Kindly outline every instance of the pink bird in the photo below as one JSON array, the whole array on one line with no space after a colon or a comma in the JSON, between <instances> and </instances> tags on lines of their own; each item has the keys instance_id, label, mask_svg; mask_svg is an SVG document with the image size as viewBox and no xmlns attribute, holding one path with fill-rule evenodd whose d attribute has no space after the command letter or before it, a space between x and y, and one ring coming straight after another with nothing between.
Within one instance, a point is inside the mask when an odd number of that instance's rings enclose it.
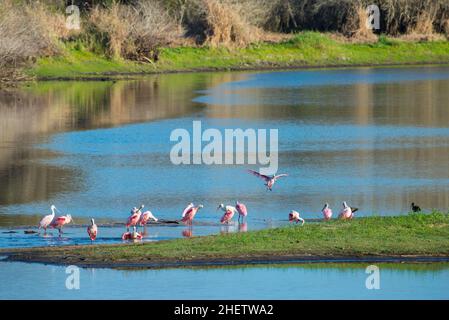
<instances>
[{"instance_id":1,"label":"pink bird","mask_svg":"<svg viewBox=\"0 0 449 320\"><path fill-rule=\"evenodd\" d=\"M199 209L203 208L203 205L199 205L195 207L193 204L189 204L185 209L183 212L183 216L181 220L184 223L192 225L193 220L196 214L199 210Z\"/></svg>"},{"instance_id":2,"label":"pink bird","mask_svg":"<svg viewBox=\"0 0 449 320\"><path fill-rule=\"evenodd\" d=\"M129 216L126 224L127 230L128 232L130 226L136 226L140 220L142 214L141 210L144 206L145 205L141 205L140 208L138 208L134 207L131 211L131 215Z\"/></svg>"},{"instance_id":3,"label":"pink bird","mask_svg":"<svg viewBox=\"0 0 449 320\"><path fill-rule=\"evenodd\" d=\"M57 210L55 206L53 205L52 204L51 209L52 213L43 217L40 221L38 227L39 229L43 228L44 230L44 234L46 234L46 231L48 227L50 227L55 217L55 210Z\"/></svg>"},{"instance_id":4,"label":"pink bird","mask_svg":"<svg viewBox=\"0 0 449 320\"><path fill-rule=\"evenodd\" d=\"M343 202L343 209L340 211L339 218L344 220L348 219L352 219L354 214L353 215L352 209L348 206L346 202Z\"/></svg>"},{"instance_id":5,"label":"pink bird","mask_svg":"<svg viewBox=\"0 0 449 320\"><path fill-rule=\"evenodd\" d=\"M136 230L136 226L133 226L133 232L128 232L130 231L125 232L122 236L122 240L142 240L143 236Z\"/></svg>"},{"instance_id":6,"label":"pink bird","mask_svg":"<svg viewBox=\"0 0 449 320\"><path fill-rule=\"evenodd\" d=\"M326 221L331 219L333 213L332 212L331 208L330 208L328 203L326 203L322 210L322 215L323 213L324 220L326 220Z\"/></svg>"},{"instance_id":7,"label":"pink bird","mask_svg":"<svg viewBox=\"0 0 449 320\"><path fill-rule=\"evenodd\" d=\"M237 200L235 208L239 214L238 222L239 220L240 222L240 217L242 217L242 222L244 219L247 215L248 214L246 206L242 203L239 203Z\"/></svg>"},{"instance_id":8,"label":"pink bird","mask_svg":"<svg viewBox=\"0 0 449 320\"><path fill-rule=\"evenodd\" d=\"M264 180L268 190L272 191L272 188L277 180L281 177L285 177L289 175L285 174L282 174L269 176L261 174L257 172L252 170L248 170L250 173Z\"/></svg>"},{"instance_id":9,"label":"pink bird","mask_svg":"<svg viewBox=\"0 0 449 320\"><path fill-rule=\"evenodd\" d=\"M185 209L184 209L182 214L182 218L184 218L187 212L191 210L194 206L193 202L192 204L191 202L190 205L189 203Z\"/></svg>"},{"instance_id":10,"label":"pink bird","mask_svg":"<svg viewBox=\"0 0 449 320\"><path fill-rule=\"evenodd\" d=\"M217 210L220 209L225 212L220 220L221 223L224 224L229 224L231 221L236 211L237 211L235 207L229 205L225 206L223 205L225 204L220 204L217 208Z\"/></svg>"},{"instance_id":11,"label":"pink bird","mask_svg":"<svg viewBox=\"0 0 449 320\"><path fill-rule=\"evenodd\" d=\"M91 220L91 226L90 224L87 228L87 232L92 242L93 241L96 239L98 231L98 228L94 221L93 217Z\"/></svg>"},{"instance_id":12,"label":"pink bird","mask_svg":"<svg viewBox=\"0 0 449 320\"><path fill-rule=\"evenodd\" d=\"M297 222L295 223L301 222L301 225L304 225L305 221L304 219L300 217L300 215L297 211L293 210L289 213L289 222Z\"/></svg>"},{"instance_id":13,"label":"pink bird","mask_svg":"<svg viewBox=\"0 0 449 320\"><path fill-rule=\"evenodd\" d=\"M63 226L71 222L73 222L72 218L70 214L66 214L68 215L58 217L52 221L54 222L51 223L51 227L58 229L60 236L63 232L62 231Z\"/></svg>"},{"instance_id":14,"label":"pink bird","mask_svg":"<svg viewBox=\"0 0 449 320\"><path fill-rule=\"evenodd\" d=\"M149 220L157 222L159 220L150 212L152 211L147 211L143 213L140 218L139 223L140 226L145 226Z\"/></svg>"}]
</instances>

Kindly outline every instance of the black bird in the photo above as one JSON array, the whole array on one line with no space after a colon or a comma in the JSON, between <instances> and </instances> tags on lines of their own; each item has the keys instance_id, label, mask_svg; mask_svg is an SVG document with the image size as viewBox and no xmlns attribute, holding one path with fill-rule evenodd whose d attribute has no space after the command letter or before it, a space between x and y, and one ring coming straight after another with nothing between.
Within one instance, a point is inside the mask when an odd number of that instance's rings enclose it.
<instances>
[{"instance_id":1,"label":"black bird","mask_svg":"<svg viewBox=\"0 0 449 320\"><path fill-rule=\"evenodd\" d=\"M419 212L421 212L421 208L413 202L411 204L411 210L416 213Z\"/></svg>"}]
</instances>

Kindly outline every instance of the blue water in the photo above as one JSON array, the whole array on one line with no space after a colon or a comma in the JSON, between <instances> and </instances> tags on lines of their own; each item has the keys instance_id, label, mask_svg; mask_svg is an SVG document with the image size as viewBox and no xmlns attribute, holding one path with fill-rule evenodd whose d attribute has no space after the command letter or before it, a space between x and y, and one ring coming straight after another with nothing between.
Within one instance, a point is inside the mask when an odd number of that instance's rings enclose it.
<instances>
[{"instance_id":1,"label":"blue water","mask_svg":"<svg viewBox=\"0 0 449 320\"><path fill-rule=\"evenodd\" d=\"M108 221L125 222L131 207L143 204L159 218L172 220L179 219L183 208L190 202L205 205L195 218L200 223L217 224L222 213L216 210L218 203L234 204L237 200L246 204L249 210L248 225L254 228L285 224L290 210L298 210L305 219L321 218L320 210L327 201L337 215L343 201L359 208L357 216L408 214L411 202L418 203L426 212L435 209L447 211L449 207L449 90L449 67L408 67L404 68L361 68L302 71L199 74L154 76L131 81L67 84L60 82L41 88L39 84L24 97L36 99L29 102L32 106L39 101L39 107L23 114L0 108L0 113L20 123L3 132L4 138L16 131L21 143L10 144L14 137L0 141L5 162L0 161L0 214L10 216L37 216L28 224L37 224L38 217L48 213L51 204L55 204L60 210L85 221L91 217ZM175 143L170 141L171 131L180 128L192 132L192 121L201 120L202 129L217 128L222 134L225 129L277 129L279 134L279 173L290 174L276 184L272 192L266 191L261 180L247 173L246 169L258 169L260 165L174 165L170 160L170 151ZM169 237L178 237L182 232L168 228ZM35 127L39 127L39 133L27 133ZM4 237L0 237L0 245L8 245ZM122 231L116 230L113 237L119 237ZM217 226L206 233L218 232Z\"/></svg>"},{"instance_id":2,"label":"blue water","mask_svg":"<svg viewBox=\"0 0 449 320\"><path fill-rule=\"evenodd\" d=\"M325 267L313 268L293 265L278 267L270 266L238 268L198 269L175 269L130 271L103 269L80 269L79 290L66 288L67 275L65 267L34 264L0 262L0 299L199 299L203 300L214 299L264 299L268 300L279 299L301 300L306 299L449 299L449 268L445 266L432 270L413 270L413 265L389 266L379 266L380 276L379 281L380 289L367 289L365 283L368 275L365 271L366 265L350 268L341 268ZM20 277L16 276L20 269Z\"/></svg>"}]
</instances>

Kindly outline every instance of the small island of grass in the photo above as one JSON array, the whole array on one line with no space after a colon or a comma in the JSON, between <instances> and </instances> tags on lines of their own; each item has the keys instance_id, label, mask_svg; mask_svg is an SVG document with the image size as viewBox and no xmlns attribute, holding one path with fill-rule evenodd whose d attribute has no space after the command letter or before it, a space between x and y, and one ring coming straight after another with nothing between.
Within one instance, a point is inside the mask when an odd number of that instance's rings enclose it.
<instances>
[{"instance_id":1,"label":"small island of grass","mask_svg":"<svg viewBox=\"0 0 449 320\"><path fill-rule=\"evenodd\" d=\"M3 250L2 254L7 255L9 260L16 261L79 265L80 266L131 267L152 267L156 268L181 266L266 263L289 262L293 261L306 262L314 261L318 262L365 261L387 261L391 259L398 261L419 261L426 258L449 259L449 213L433 212L429 214L410 214L405 216L385 217L361 217L350 221L332 220L327 222L307 223L303 226L290 226L243 233L236 233L153 242L116 245L95 245Z\"/></svg>"}]
</instances>

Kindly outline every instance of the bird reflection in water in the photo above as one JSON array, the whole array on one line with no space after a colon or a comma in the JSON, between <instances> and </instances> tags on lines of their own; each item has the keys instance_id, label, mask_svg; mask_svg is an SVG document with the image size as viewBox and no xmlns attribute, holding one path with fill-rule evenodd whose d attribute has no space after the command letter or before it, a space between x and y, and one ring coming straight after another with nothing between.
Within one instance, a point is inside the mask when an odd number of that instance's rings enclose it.
<instances>
[{"instance_id":1,"label":"bird reflection in water","mask_svg":"<svg viewBox=\"0 0 449 320\"><path fill-rule=\"evenodd\" d=\"M248 231L248 227L247 222L243 222L245 223L239 223L238 227L238 231L241 232L246 232Z\"/></svg>"},{"instance_id":2,"label":"bird reflection in water","mask_svg":"<svg viewBox=\"0 0 449 320\"><path fill-rule=\"evenodd\" d=\"M189 228L184 229L182 232L182 236L188 238L192 237L193 235L192 228L189 227Z\"/></svg>"}]
</instances>

